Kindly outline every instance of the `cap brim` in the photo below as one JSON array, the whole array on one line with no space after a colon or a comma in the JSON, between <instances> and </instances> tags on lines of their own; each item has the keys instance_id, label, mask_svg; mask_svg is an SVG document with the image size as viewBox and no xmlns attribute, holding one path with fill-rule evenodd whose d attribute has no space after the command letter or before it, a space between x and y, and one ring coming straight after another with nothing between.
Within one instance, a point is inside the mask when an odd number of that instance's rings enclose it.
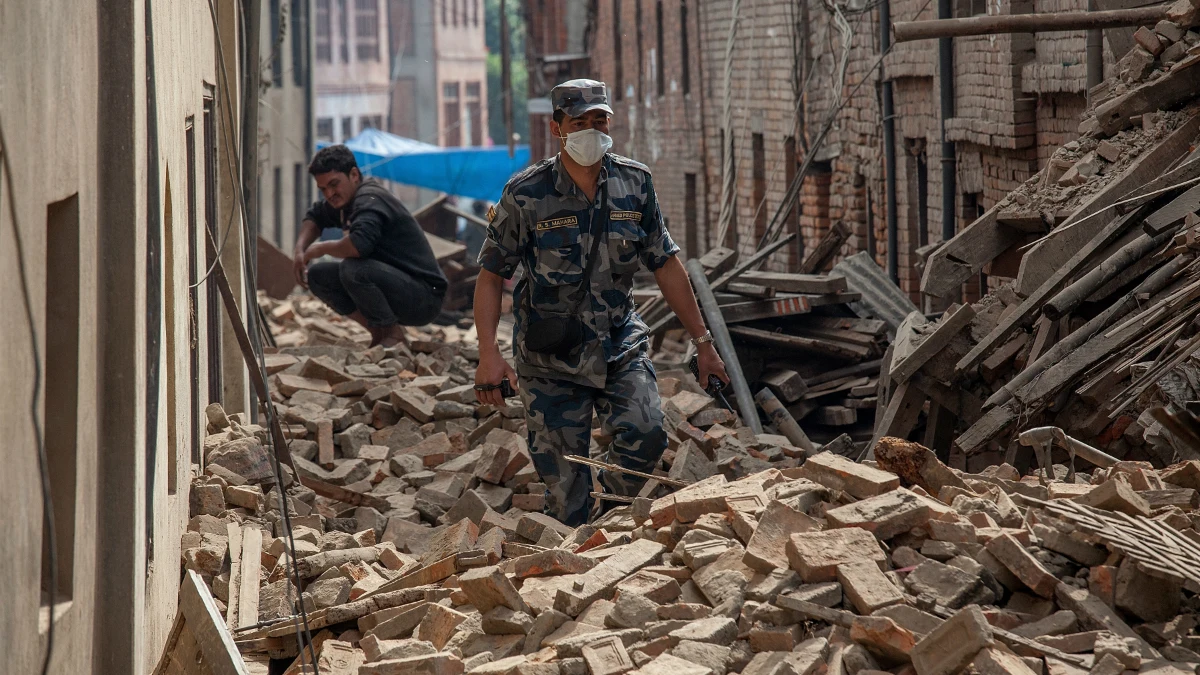
<instances>
[{"instance_id":1,"label":"cap brim","mask_svg":"<svg viewBox=\"0 0 1200 675\"><path fill-rule=\"evenodd\" d=\"M567 116L572 118L579 117L588 112L595 110L601 110L610 115L614 114L612 109L606 104L602 103L581 103L562 110Z\"/></svg>"}]
</instances>

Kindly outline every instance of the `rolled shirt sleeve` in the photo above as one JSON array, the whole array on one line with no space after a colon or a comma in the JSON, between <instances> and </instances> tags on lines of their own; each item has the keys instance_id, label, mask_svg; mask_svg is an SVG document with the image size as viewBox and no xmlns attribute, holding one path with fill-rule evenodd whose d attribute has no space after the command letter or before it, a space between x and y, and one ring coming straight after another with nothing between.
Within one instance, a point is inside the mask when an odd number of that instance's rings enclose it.
<instances>
[{"instance_id":1,"label":"rolled shirt sleeve","mask_svg":"<svg viewBox=\"0 0 1200 675\"><path fill-rule=\"evenodd\" d=\"M361 257L369 257L376 249L382 236L384 224L386 220L382 214L373 209L356 210L353 220L348 229L348 236Z\"/></svg>"},{"instance_id":2,"label":"rolled shirt sleeve","mask_svg":"<svg viewBox=\"0 0 1200 675\"><path fill-rule=\"evenodd\" d=\"M500 201L493 208L493 212L489 214L489 224L487 230L487 237L479 253L478 264L483 268L505 279L511 279L521 260L521 255L526 239L522 222L521 211L510 190L506 189Z\"/></svg>"},{"instance_id":3,"label":"rolled shirt sleeve","mask_svg":"<svg viewBox=\"0 0 1200 675\"><path fill-rule=\"evenodd\" d=\"M642 261L648 270L655 271L666 265L670 258L680 252L680 247L674 242L667 229L660 209L656 193L651 178L647 176L648 199L642 213L645 235L644 246L641 252Z\"/></svg>"}]
</instances>

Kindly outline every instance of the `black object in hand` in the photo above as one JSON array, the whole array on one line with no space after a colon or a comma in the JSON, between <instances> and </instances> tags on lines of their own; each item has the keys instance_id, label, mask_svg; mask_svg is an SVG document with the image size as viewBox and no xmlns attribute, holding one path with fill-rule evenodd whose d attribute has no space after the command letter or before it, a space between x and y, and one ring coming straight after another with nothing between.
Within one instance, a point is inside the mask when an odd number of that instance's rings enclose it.
<instances>
[{"instance_id":1,"label":"black object in hand","mask_svg":"<svg viewBox=\"0 0 1200 675\"><path fill-rule=\"evenodd\" d=\"M475 385L474 388L478 392L491 391L499 388L504 399L510 398L516 395L516 393L513 389L508 378L503 378L499 384L491 384Z\"/></svg>"},{"instance_id":2,"label":"black object in hand","mask_svg":"<svg viewBox=\"0 0 1200 675\"><path fill-rule=\"evenodd\" d=\"M707 384L701 383L706 393L712 397L716 398L725 408L732 409L729 403L723 393L726 385L720 378L713 374L709 374L708 380ZM699 383L700 377L698 359L697 355L693 355L689 361L689 368L696 379Z\"/></svg>"}]
</instances>

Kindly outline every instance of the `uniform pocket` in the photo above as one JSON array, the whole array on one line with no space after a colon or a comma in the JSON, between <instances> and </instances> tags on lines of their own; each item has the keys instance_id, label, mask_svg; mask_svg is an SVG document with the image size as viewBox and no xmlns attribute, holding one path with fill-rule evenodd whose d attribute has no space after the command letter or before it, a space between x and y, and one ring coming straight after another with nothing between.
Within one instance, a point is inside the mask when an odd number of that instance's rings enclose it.
<instances>
[{"instance_id":1,"label":"uniform pocket","mask_svg":"<svg viewBox=\"0 0 1200 675\"><path fill-rule=\"evenodd\" d=\"M584 264L580 230L578 226L561 226L547 229L539 229L536 234L537 250L537 263L533 271L536 283L544 286L575 285L581 283Z\"/></svg>"},{"instance_id":2,"label":"uniform pocket","mask_svg":"<svg viewBox=\"0 0 1200 675\"><path fill-rule=\"evenodd\" d=\"M642 238L642 232L636 223L625 221L612 221L608 235L609 258L614 276L620 276L631 275L636 272L640 264L640 257Z\"/></svg>"}]
</instances>

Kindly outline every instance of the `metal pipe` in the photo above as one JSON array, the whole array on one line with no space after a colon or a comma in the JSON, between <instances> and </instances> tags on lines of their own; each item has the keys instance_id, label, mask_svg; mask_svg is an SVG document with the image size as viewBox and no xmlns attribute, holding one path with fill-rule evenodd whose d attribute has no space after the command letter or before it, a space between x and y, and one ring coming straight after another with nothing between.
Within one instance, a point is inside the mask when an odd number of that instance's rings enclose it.
<instances>
[{"instance_id":1,"label":"metal pipe","mask_svg":"<svg viewBox=\"0 0 1200 675\"><path fill-rule=\"evenodd\" d=\"M1118 459L1100 450L1067 435L1060 427L1037 427L1020 433L1018 438L1021 445L1037 448L1045 447L1051 444L1056 444L1074 454L1101 468L1109 468L1118 463Z\"/></svg>"},{"instance_id":2,"label":"metal pipe","mask_svg":"<svg viewBox=\"0 0 1200 675\"><path fill-rule=\"evenodd\" d=\"M1103 29L1089 29L1086 34L1086 46L1085 50L1086 60L1086 85L1088 92L1088 104L1091 105L1091 90L1103 81ZM1088 0L1087 8L1089 12L1097 11L1095 0Z\"/></svg>"},{"instance_id":3,"label":"metal pipe","mask_svg":"<svg viewBox=\"0 0 1200 675\"><path fill-rule=\"evenodd\" d=\"M940 123L942 198L942 241L947 242L956 235L956 151L955 144L947 139L947 121L954 117L955 109L954 101L953 42L951 37L939 38L939 90L941 119ZM952 0L938 0L938 19L950 19L953 15ZM957 299L957 294L952 299Z\"/></svg>"},{"instance_id":4,"label":"metal pipe","mask_svg":"<svg viewBox=\"0 0 1200 675\"><path fill-rule=\"evenodd\" d=\"M892 26L895 42L902 42L927 39L1013 33L1083 30L1152 25L1166 18L1167 12L1166 4L1128 9L1088 12L1065 12L1007 15L985 15L963 18L902 22L895 22Z\"/></svg>"},{"instance_id":5,"label":"metal pipe","mask_svg":"<svg viewBox=\"0 0 1200 675\"><path fill-rule=\"evenodd\" d=\"M882 62L880 66L881 98L881 106L885 167L885 188L887 247L887 273L893 283L899 284L898 263L898 231L895 132L894 109L892 83L887 77ZM885 54L891 49L891 37L890 0L882 0L879 7L880 25L880 50Z\"/></svg>"},{"instance_id":6,"label":"metal pipe","mask_svg":"<svg viewBox=\"0 0 1200 675\"><path fill-rule=\"evenodd\" d=\"M743 422L756 434L761 434L762 430L754 400L747 383L722 314L705 274L705 270L698 259L687 260L686 267L690 277L718 351L725 363L727 373L734 391Z\"/></svg>"}]
</instances>

